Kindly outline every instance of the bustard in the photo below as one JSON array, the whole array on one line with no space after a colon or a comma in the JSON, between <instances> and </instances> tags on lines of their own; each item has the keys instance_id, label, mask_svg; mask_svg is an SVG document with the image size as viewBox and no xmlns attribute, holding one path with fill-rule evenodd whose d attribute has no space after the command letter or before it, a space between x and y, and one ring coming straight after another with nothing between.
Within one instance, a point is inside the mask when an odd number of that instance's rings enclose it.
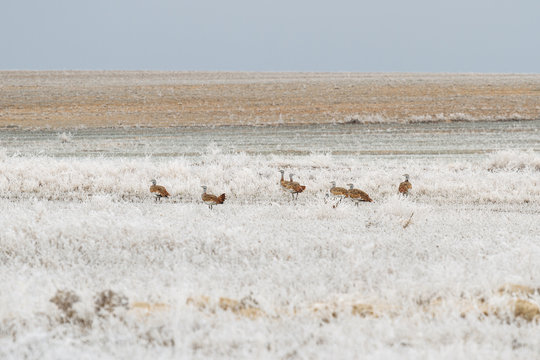
<instances>
[{"instance_id":1,"label":"bustard","mask_svg":"<svg viewBox=\"0 0 540 360\"><path fill-rule=\"evenodd\" d=\"M346 184L350 187L349 188L347 192L349 198L354 201L357 206L359 202L370 202L374 201L369 197L369 195L363 191L358 189L354 189L354 185L352 184Z\"/></svg>"},{"instance_id":2,"label":"bustard","mask_svg":"<svg viewBox=\"0 0 540 360\"><path fill-rule=\"evenodd\" d=\"M210 209L212 209L214 205L223 204L226 198L226 196L224 193L219 196L214 196L216 195L209 194L206 192L207 188L208 187L204 185L200 187L204 188L201 197L204 203L208 205Z\"/></svg>"},{"instance_id":3,"label":"bustard","mask_svg":"<svg viewBox=\"0 0 540 360\"><path fill-rule=\"evenodd\" d=\"M405 181L401 182L398 189L399 193L404 195L408 195L409 190L412 189L412 185L409 181L409 175L407 174L402 175L405 177Z\"/></svg>"},{"instance_id":4,"label":"bustard","mask_svg":"<svg viewBox=\"0 0 540 360\"><path fill-rule=\"evenodd\" d=\"M343 199L344 198L348 197L348 190L342 187L336 187L336 183L337 182L333 181L331 183L332 187L331 187L327 196L331 196L335 198L339 198L338 202L332 206L334 207L332 208L336 208Z\"/></svg>"},{"instance_id":5,"label":"bustard","mask_svg":"<svg viewBox=\"0 0 540 360\"><path fill-rule=\"evenodd\" d=\"M307 186L301 185L297 182L296 183L293 179L294 174L290 173L289 175L290 177L290 181L288 187L290 190L291 194L294 200L294 196L296 193L296 199L298 198L298 194L304 191L306 187Z\"/></svg>"},{"instance_id":6,"label":"bustard","mask_svg":"<svg viewBox=\"0 0 540 360\"><path fill-rule=\"evenodd\" d=\"M290 188L289 190L288 186L290 182L285 180L284 179L284 170L279 170L279 171L281 174L280 185L282 190L289 192L290 192Z\"/></svg>"},{"instance_id":7,"label":"bustard","mask_svg":"<svg viewBox=\"0 0 540 360\"><path fill-rule=\"evenodd\" d=\"M152 185L150 187L150 191L155 197L155 201L161 200L162 197L168 198L170 195L164 186L158 185L156 185L156 181L157 180L153 179L151 181Z\"/></svg>"}]
</instances>

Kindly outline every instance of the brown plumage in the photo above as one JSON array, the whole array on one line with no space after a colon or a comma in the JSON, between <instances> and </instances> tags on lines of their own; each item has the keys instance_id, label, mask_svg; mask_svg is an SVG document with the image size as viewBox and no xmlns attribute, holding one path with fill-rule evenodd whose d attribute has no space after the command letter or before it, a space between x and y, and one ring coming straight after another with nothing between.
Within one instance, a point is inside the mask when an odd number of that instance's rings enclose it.
<instances>
[{"instance_id":1,"label":"brown plumage","mask_svg":"<svg viewBox=\"0 0 540 360\"><path fill-rule=\"evenodd\" d=\"M214 196L216 195L206 193L207 187L208 186L202 186L203 190L203 193L201 197L204 203L208 205L210 209L212 209L214 205L223 204L226 198L226 196L224 193L219 196Z\"/></svg>"},{"instance_id":2,"label":"brown plumage","mask_svg":"<svg viewBox=\"0 0 540 360\"><path fill-rule=\"evenodd\" d=\"M279 170L279 171L281 174L280 185L282 189L282 190L290 192L288 186L290 182L285 180L284 179L284 170Z\"/></svg>"},{"instance_id":3,"label":"brown plumage","mask_svg":"<svg viewBox=\"0 0 540 360\"><path fill-rule=\"evenodd\" d=\"M332 186L329 191L329 195L339 199L337 203L333 205L333 208L336 208L342 200L344 198L348 197L348 190L344 188L340 187L336 187L336 183L337 182L333 181L331 182Z\"/></svg>"},{"instance_id":4,"label":"brown plumage","mask_svg":"<svg viewBox=\"0 0 540 360\"><path fill-rule=\"evenodd\" d=\"M333 185L331 189L329 190L331 194L337 197L347 197L348 195L348 190L342 187L336 187L335 184L337 183L333 182L331 184Z\"/></svg>"},{"instance_id":5,"label":"brown plumage","mask_svg":"<svg viewBox=\"0 0 540 360\"><path fill-rule=\"evenodd\" d=\"M348 184L349 187L348 192L348 197L355 202L356 206L360 202L371 202L373 201L369 196L368 194L361 190L352 188L355 186L352 184Z\"/></svg>"},{"instance_id":6,"label":"brown plumage","mask_svg":"<svg viewBox=\"0 0 540 360\"><path fill-rule=\"evenodd\" d=\"M155 196L156 201L160 200L163 197L168 198L170 195L164 186L158 185L156 185L156 180L152 179L151 182L152 184L150 188L150 192Z\"/></svg>"},{"instance_id":7,"label":"brown plumage","mask_svg":"<svg viewBox=\"0 0 540 360\"><path fill-rule=\"evenodd\" d=\"M296 199L298 198L298 194L304 191L306 187L307 186L301 185L297 182L293 181L293 178L294 174L289 174L290 178L290 181L288 185L288 190L289 188L294 200L294 196L296 193Z\"/></svg>"},{"instance_id":8,"label":"brown plumage","mask_svg":"<svg viewBox=\"0 0 540 360\"><path fill-rule=\"evenodd\" d=\"M408 195L409 190L412 189L412 185L409 181L409 175L407 174L402 175L405 177L405 181L401 182L398 189L399 193L404 195Z\"/></svg>"}]
</instances>

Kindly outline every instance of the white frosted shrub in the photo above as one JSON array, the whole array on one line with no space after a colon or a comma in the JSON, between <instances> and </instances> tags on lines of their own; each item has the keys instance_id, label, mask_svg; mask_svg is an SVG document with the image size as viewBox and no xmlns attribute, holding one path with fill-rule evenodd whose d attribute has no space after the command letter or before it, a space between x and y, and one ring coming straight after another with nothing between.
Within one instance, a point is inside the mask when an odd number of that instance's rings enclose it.
<instances>
[{"instance_id":1,"label":"white frosted shrub","mask_svg":"<svg viewBox=\"0 0 540 360\"><path fill-rule=\"evenodd\" d=\"M497 170L509 170L514 171L525 170L540 171L540 154L531 150L529 151L524 151L506 150L497 152L491 155L488 160L487 163L488 170L492 171Z\"/></svg>"}]
</instances>

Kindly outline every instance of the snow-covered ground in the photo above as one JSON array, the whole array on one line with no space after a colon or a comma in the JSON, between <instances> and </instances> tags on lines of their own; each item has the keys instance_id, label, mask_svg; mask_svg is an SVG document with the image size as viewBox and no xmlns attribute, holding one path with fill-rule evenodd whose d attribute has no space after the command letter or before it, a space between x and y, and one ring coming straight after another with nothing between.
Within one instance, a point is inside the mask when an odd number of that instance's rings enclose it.
<instances>
[{"instance_id":1,"label":"snow-covered ground","mask_svg":"<svg viewBox=\"0 0 540 360\"><path fill-rule=\"evenodd\" d=\"M539 330L540 278L540 157L537 132L533 129L522 132L523 146L510 128L503 135L487 130L486 137L458 134L442 145L440 156L424 144L439 141L429 136L420 141L427 125L400 135L399 144L386 153L376 139L384 139L382 129L363 144L361 139L350 144L342 133L330 135L322 152L314 139L298 154L286 140L286 149L268 146L265 152L250 144L239 153L216 142L196 141L208 135L194 133L188 151L152 136L136 136L155 156L137 154L125 138L98 140L106 145L100 157L83 152L95 138L78 134L51 134L41 154L34 140L25 143L24 137L3 138L0 170L0 358L219 358L451 358L535 358L540 352ZM376 201L358 206L344 200L336 209L324 197L333 179L341 186L352 182ZM293 174L307 189L293 202L278 186L280 167ZM202 184L215 194L227 193L227 201L211 210L199 201ZM151 197L148 188L153 177L173 195L157 203ZM398 197L396 188L404 173L410 174L413 187L410 197ZM464 142L462 135L502 146L497 137L507 141L507 151Z\"/></svg>"}]
</instances>

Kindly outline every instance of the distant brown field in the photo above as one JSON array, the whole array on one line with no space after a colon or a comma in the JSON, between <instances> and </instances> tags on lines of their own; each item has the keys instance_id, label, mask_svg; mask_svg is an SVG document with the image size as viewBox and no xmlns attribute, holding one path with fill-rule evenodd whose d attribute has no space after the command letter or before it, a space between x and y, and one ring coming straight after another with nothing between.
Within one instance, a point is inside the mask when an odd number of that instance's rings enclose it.
<instances>
[{"instance_id":1,"label":"distant brown field","mask_svg":"<svg viewBox=\"0 0 540 360\"><path fill-rule=\"evenodd\" d=\"M401 121L406 122L466 120L540 119L540 75L440 74L346 73L285 73L161 72L73 71L65 72L1 71L0 76L0 127L51 128L140 126L162 127L204 125L228 125L297 124L312 123Z\"/></svg>"}]
</instances>

